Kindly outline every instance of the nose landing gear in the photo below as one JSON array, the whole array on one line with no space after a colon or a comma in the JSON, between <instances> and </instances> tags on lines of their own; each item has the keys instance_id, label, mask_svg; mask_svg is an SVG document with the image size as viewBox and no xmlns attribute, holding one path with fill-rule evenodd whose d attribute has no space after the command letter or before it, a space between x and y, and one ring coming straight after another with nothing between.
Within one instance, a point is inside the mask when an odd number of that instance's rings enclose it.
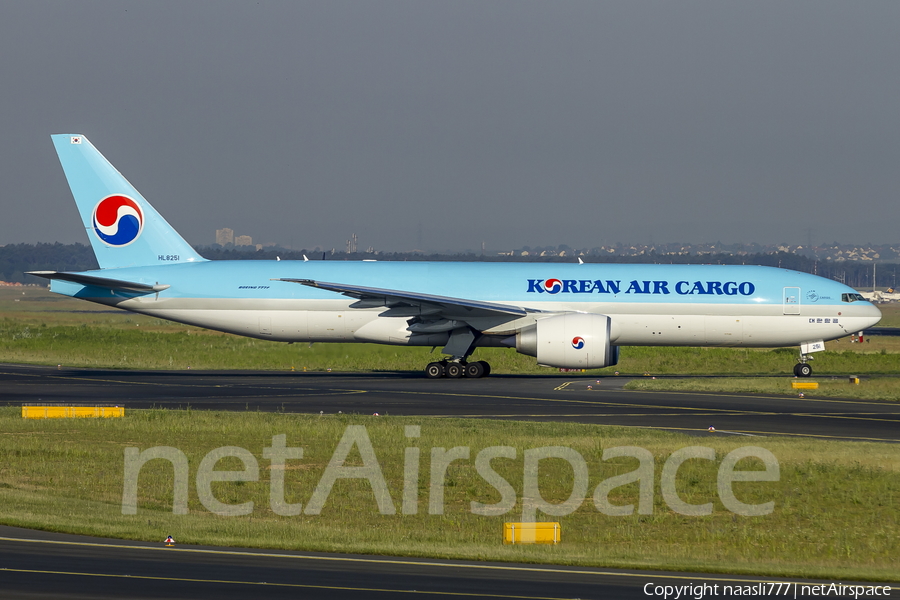
<instances>
[{"instance_id":1,"label":"nose landing gear","mask_svg":"<svg viewBox=\"0 0 900 600\"><path fill-rule=\"evenodd\" d=\"M807 363L799 363L794 366L793 372L796 377L810 377L813 372L812 366Z\"/></svg>"},{"instance_id":2,"label":"nose landing gear","mask_svg":"<svg viewBox=\"0 0 900 600\"><path fill-rule=\"evenodd\" d=\"M801 349L799 361L793 368L793 372L796 377L809 377L813 375L813 370L811 366L808 362L815 358L810 355L805 353Z\"/></svg>"}]
</instances>

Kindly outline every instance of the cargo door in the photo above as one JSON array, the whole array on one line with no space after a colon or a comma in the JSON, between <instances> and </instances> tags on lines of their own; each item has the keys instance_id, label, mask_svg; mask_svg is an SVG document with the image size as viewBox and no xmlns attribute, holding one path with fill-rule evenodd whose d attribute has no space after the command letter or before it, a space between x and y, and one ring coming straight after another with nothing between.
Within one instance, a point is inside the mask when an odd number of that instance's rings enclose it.
<instances>
[{"instance_id":1,"label":"cargo door","mask_svg":"<svg viewBox=\"0 0 900 600\"><path fill-rule=\"evenodd\" d=\"M783 302L783 314L788 315L794 314L798 316L801 312L800 305L800 287L784 287Z\"/></svg>"}]
</instances>

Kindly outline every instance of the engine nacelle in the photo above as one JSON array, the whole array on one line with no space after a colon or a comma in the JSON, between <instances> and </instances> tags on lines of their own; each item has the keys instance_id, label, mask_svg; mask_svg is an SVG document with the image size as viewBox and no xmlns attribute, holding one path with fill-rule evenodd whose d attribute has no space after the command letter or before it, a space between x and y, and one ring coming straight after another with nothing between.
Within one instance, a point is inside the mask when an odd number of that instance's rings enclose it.
<instances>
[{"instance_id":1,"label":"engine nacelle","mask_svg":"<svg viewBox=\"0 0 900 600\"><path fill-rule=\"evenodd\" d=\"M539 364L554 367L591 369L615 365L618 361L618 348L610 343L610 318L605 315L580 313L567 313L537 320L535 325L522 330L516 334L516 350L520 353L536 357Z\"/></svg>"}]
</instances>

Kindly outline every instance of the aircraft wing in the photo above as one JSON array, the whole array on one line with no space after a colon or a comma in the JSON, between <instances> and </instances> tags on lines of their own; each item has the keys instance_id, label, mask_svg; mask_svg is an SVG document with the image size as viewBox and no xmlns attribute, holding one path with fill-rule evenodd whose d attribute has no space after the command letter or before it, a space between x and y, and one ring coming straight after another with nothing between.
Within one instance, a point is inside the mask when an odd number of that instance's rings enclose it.
<instances>
[{"instance_id":1,"label":"aircraft wing","mask_svg":"<svg viewBox=\"0 0 900 600\"><path fill-rule=\"evenodd\" d=\"M49 271L34 271L25 273L31 275L53 280L59 280L77 283L83 285L89 285L108 289L142 293L157 293L169 288L171 285L149 284L119 280L76 273L72 273Z\"/></svg>"},{"instance_id":2,"label":"aircraft wing","mask_svg":"<svg viewBox=\"0 0 900 600\"><path fill-rule=\"evenodd\" d=\"M421 315L440 315L446 317L469 317L524 316L529 313L541 311L510 305L419 293L302 279L275 279L275 281L291 282L339 293L360 300L352 305L353 308L370 308L383 306L400 316L416 314ZM408 310L413 309L414 313Z\"/></svg>"}]
</instances>

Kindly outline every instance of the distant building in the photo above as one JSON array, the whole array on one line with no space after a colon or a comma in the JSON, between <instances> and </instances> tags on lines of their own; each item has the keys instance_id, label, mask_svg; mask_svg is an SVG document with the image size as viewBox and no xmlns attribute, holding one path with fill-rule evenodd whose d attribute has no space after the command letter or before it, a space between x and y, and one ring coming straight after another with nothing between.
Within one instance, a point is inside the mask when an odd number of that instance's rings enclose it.
<instances>
[{"instance_id":1,"label":"distant building","mask_svg":"<svg viewBox=\"0 0 900 600\"><path fill-rule=\"evenodd\" d=\"M253 244L251 236L245 235L241 235L234 238L234 246L252 246Z\"/></svg>"},{"instance_id":2,"label":"distant building","mask_svg":"<svg viewBox=\"0 0 900 600\"><path fill-rule=\"evenodd\" d=\"M219 245L224 246L235 243L234 234L233 230L229 228L225 228L216 230L216 243Z\"/></svg>"}]
</instances>

